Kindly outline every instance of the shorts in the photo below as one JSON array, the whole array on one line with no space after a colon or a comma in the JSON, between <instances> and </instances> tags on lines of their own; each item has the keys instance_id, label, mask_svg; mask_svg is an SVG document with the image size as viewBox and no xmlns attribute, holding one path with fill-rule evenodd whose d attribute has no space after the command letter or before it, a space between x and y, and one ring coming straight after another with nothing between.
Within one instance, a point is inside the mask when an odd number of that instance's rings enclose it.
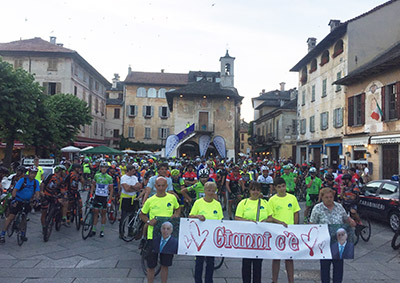
<instances>
[{"instance_id":1,"label":"shorts","mask_svg":"<svg viewBox=\"0 0 400 283\"><path fill-rule=\"evenodd\" d=\"M93 203L93 207L99 209L106 209L107 207L107 203L108 197L106 196L101 196L95 195Z\"/></svg>"},{"instance_id":2,"label":"shorts","mask_svg":"<svg viewBox=\"0 0 400 283\"><path fill-rule=\"evenodd\" d=\"M306 206L312 207L311 206L316 203L317 203L319 195L317 194L308 194L307 192L306 197Z\"/></svg>"},{"instance_id":3,"label":"shorts","mask_svg":"<svg viewBox=\"0 0 400 283\"><path fill-rule=\"evenodd\" d=\"M49 195L45 195L41 198L40 202L41 204L41 209L43 210L47 210L50 203L50 202L54 201L54 197L48 196Z\"/></svg>"},{"instance_id":4,"label":"shorts","mask_svg":"<svg viewBox=\"0 0 400 283\"><path fill-rule=\"evenodd\" d=\"M10 212L10 214L16 215L18 212L22 211L25 206L25 213L28 214L31 210L31 208L29 202L15 201L17 202L13 205L10 204L9 208Z\"/></svg>"},{"instance_id":5,"label":"shorts","mask_svg":"<svg viewBox=\"0 0 400 283\"><path fill-rule=\"evenodd\" d=\"M160 265L165 266L167 267L172 266L173 258L173 254L168 254L160 253L162 254L156 253L154 253L152 249L153 245L152 240L147 240L146 245L146 252L147 266L151 269L155 268L157 266L158 258L160 258Z\"/></svg>"},{"instance_id":6,"label":"shorts","mask_svg":"<svg viewBox=\"0 0 400 283\"><path fill-rule=\"evenodd\" d=\"M139 208L139 203L135 198L135 201L134 199L132 204L132 199L132 198L122 198L121 203L121 211L129 213L137 211Z\"/></svg>"}]
</instances>

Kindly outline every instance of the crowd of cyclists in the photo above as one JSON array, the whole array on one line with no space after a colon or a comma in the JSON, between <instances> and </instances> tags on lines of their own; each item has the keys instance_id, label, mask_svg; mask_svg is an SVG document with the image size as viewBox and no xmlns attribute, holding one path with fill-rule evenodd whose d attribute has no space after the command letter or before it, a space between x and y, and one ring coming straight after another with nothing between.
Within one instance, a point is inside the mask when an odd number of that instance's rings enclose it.
<instances>
[{"instance_id":1,"label":"crowd of cyclists","mask_svg":"<svg viewBox=\"0 0 400 283\"><path fill-rule=\"evenodd\" d=\"M118 157L114 159L107 156L97 157L89 157L81 156L74 159L72 163L64 158L54 169L54 173L43 179L42 175L37 178L41 168L36 164L30 167L19 166L8 190L10 197L8 202L2 200L2 205L8 205L5 223L0 235L0 243L5 243L5 235L16 214L24 207L26 211L31 211L31 205L40 205L43 234L46 234L46 218L49 208L49 204L55 201L60 204L61 223L66 227L70 227L71 215L70 205L77 199L79 200L79 222L83 220L82 208L91 201L94 209L94 224L89 236L96 236L98 217L101 216L100 238L105 236L106 210L113 201L118 205L114 216L122 223L125 217L140 208L153 196L157 193L157 180L162 176L166 181L166 192L174 196L179 204L180 217L188 217L195 201L206 197L205 186L209 181L215 184L214 199L219 201L223 211L227 211L227 215L230 220L235 219L236 208L241 200L254 197L251 188L260 187L259 198L268 201L277 193L275 181L284 180L286 193L294 196L299 201L306 201L306 208L304 212L304 221L296 219L299 222L308 223L312 207L321 200L318 192L323 188L330 187L335 193L335 201L340 202L356 221L360 221L357 210L360 188L363 182L356 169L344 167L339 171L331 167L317 169L314 163L294 164L289 160L253 160L249 158L243 159L236 163L232 160L213 158L205 159L197 158L193 160L181 159L160 160L152 157ZM140 246L145 244L147 226L152 226L151 219L144 217L146 224ZM8 169L0 168L0 180L9 174ZM87 191L86 201L82 202L80 191ZM23 234L24 242L28 238ZM120 239L122 233L120 224Z\"/></svg>"}]
</instances>

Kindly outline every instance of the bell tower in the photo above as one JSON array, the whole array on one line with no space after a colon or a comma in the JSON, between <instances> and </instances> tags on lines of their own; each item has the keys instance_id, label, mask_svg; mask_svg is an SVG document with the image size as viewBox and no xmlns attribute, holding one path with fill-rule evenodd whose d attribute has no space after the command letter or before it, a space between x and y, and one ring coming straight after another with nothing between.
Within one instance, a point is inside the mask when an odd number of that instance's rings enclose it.
<instances>
[{"instance_id":1,"label":"bell tower","mask_svg":"<svg viewBox=\"0 0 400 283\"><path fill-rule=\"evenodd\" d=\"M220 76L221 78L221 85L222 87L233 88L234 86L234 62L235 58L230 56L228 52L228 50L226 50L226 52L225 56L220 58L221 66Z\"/></svg>"}]
</instances>

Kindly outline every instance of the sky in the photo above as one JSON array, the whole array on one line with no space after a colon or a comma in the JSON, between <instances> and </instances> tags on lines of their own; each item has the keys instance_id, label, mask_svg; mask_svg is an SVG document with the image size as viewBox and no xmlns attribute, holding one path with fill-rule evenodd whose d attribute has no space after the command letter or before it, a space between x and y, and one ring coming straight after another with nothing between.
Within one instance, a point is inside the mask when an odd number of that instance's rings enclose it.
<instances>
[{"instance_id":1,"label":"sky","mask_svg":"<svg viewBox=\"0 0 400 283\"><path fill-rule=\"evenodd\" d=\"M124 81L130 64L133 71L158 72L162 69L171 73L187 73L191 71L220 71L219 58L225 55L227 48L232 57L236 58L234 67L235 85L240 95L244 97L242 104L242 118L249 122L253 119L252 97L257 97L262 90L270 91L280 88L279 82L286 82L286 89L298 87L298 74L288 71L308 53L306 41L310 37L317 37L317 43L331 31L328 25L330 19L337 19L343 22L370 10L387 1L381 0L201 0L95 0L35 0L14 0L2 5L0 21L0 43L36 37L48 40L50 36L57 36L57 43L63 43L65 47L75 50L82 56L110 82L116 72Z\"/></svg>"}]
</instances>

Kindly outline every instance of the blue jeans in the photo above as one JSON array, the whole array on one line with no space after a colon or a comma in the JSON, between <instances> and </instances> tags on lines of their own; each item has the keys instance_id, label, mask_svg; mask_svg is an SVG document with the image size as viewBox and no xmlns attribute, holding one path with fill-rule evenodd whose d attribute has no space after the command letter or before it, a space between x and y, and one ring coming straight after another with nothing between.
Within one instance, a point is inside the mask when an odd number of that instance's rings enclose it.
<instances>
[{"instance_id":1,"label":"blue jeans","mask_svg":"<svg viewBox=\"0 0 400 283\"><path fill-rule=\"evenodd\" d=\"M215 258L214 257L196 256L195 273L195 283L202 283L202 277L204 261L206 261L206 265L205 280L206 283L213 283L214 262Z\"/></svg>"},{"instance_id":2,"label":"blue jeans","mask_svg":"<svg viewBox=\"0 0 400 283\"><path fill-rule=\"evenodd\" d=\"M321 269L320 270L321 278L321 282L324 283L330 283L330 269L332 263L333 265L333 283L341 283L343 279L343 267L344 263L343 259L339 260L338 260L332 259L334 260L320 260L320 265Z\"/></svg>"}]
</instances>

